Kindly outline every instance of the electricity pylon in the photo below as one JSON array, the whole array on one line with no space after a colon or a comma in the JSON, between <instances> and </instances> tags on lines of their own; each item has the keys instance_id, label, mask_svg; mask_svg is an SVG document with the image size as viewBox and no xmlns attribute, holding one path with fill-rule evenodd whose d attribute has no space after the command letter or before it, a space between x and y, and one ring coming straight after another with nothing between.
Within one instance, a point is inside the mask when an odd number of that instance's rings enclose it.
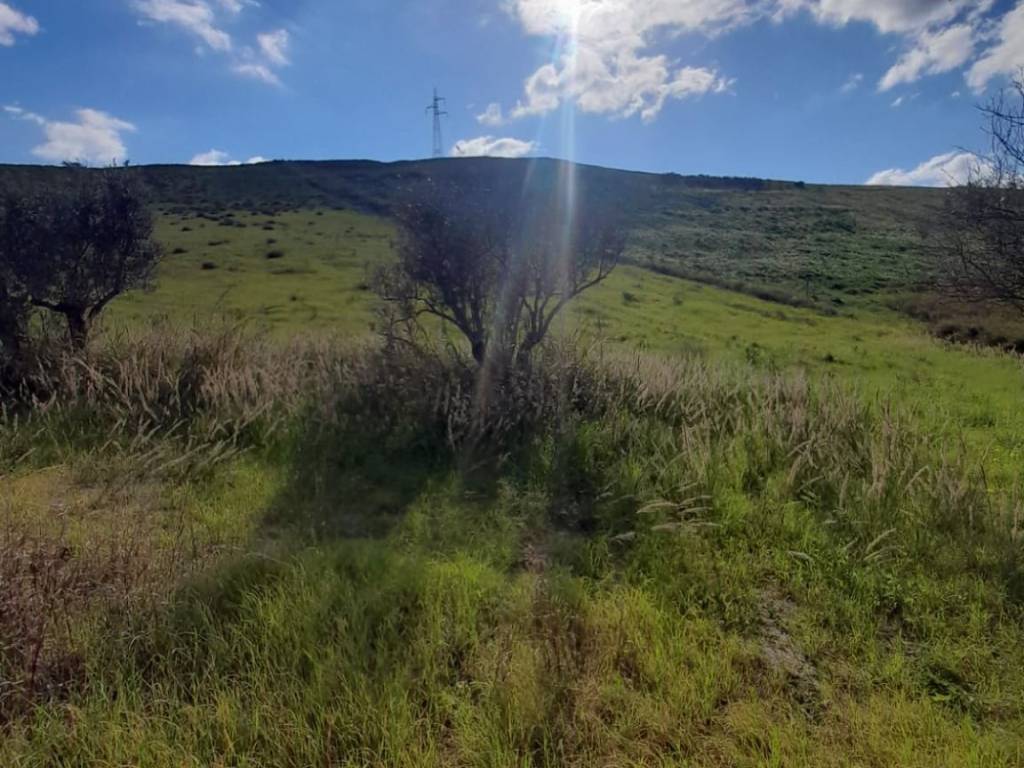
<instances>
[{"instance_id":1,"label":"electricity pylon","mask_svg":"<svg viewBox=\"0 0 1024 768\"><path fill-rule=\"evenodd\" d=\"M435 86L432 103L426 109L427 113L433 115L433 146L432 155L435 159L444 156L444 151L442 134L441 117L449 114L443 108L446 103L446 99L438 95L437 89Z\"/></svg>"}]
</instances>

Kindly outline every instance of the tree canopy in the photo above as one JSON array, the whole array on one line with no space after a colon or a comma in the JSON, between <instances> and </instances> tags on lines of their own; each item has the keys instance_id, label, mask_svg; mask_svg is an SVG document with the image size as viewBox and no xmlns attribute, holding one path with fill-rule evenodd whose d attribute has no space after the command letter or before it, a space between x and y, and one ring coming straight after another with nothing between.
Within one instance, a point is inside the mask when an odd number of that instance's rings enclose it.
<instances>
[{"instance_id":1,"label":"tree canopy","mask_svg":"<svg viewBox=\"0 0 1024 768\"><path fill-rule=\"evenodd\" d=\"M396 263L378 272L376 287L386 304L385 333L392 342L408 343L425 329L421 321L429 316L457 330L465 339L475 362L515 363L524 360L547 335L555 319L574 298L605 279L617 265L624 251L625 233L613 212L584 196L567 197L558 189L515 197L485 189L447 189L401 207L397 214L400 230Z\"/></svg>"},{"instance_id":2,"label":"tree canopy","mask_svg":"<svg viewBox=\"0 0 1024 768\"><path fill-rule=\"evenodd\" d=\"M130 172L122 169L94 170L76 169L66 186L20 194L8 192L0 205L0 278L6 312L11 312L21 297L32 306L61 314L66 321L71 342L77 348L84 347L94 320L111 301L126 290L148 286L163 252L153 238L153 220L140 187Z\"/></svg>"}]
</instances>

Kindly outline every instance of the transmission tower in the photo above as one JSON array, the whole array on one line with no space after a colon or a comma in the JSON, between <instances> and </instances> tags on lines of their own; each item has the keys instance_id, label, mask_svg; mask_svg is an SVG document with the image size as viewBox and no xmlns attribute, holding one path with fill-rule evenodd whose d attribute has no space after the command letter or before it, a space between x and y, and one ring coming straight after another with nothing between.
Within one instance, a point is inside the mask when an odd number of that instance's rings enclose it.
<instances>
[{"instance_id":1,"label":"transmission tower","mask_svg":"<svg viewBox=\"0 0 1024 768\"><path fill-rule=\"evenodd\" d=\"M441 117L449 114L443 109L447 99L438 96L437 88L435 86L432 103L426 109L427 113L433 115L433 142L432 157L439 158L444 155L444 151L442 135Z\"/></svg>"}]
</instances>

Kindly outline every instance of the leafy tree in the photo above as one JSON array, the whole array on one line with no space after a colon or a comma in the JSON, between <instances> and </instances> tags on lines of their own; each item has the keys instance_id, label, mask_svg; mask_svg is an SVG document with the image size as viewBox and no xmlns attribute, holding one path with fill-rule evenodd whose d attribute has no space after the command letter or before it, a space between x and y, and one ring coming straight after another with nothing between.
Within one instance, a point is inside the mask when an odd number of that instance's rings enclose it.
<instances>
[{"instance_id":1,"label":"leafy tree","mask_svg":"<svg viewBox=\"0 0 1024 768\"><path fill-rule=\"evenodd\" d=\"M72 347L84 349L96 318L113 299L127 290L148 286L163 252L152 238L153 220L140 189L128 171L74 169L66 187L20 196L9 194L3 204L5 237L0 248L0 269L32 305L64 316Z\"/></svg>"},{"instance_id":2,"label":"leafy tree","mask_svg":"<svg viewBox=\"0 0 1024 768\"><path fill-rule=\"evenodd\" d=\"M983 108L992 142L992 152L986 157L978 160L967 183L951 191L947 203L942 230L942 247L948 261L946 276L947 287L959 298L1007 304L1024 313L1024 71L1012 85Z\"/></svg>"},{"instance_id":3,"label":"leafy tree","mask_svg":"<svg viewBox=\"0 0 1024 768\"><path fill-rule=\"evenodd\" d=\"M427 331L422 320L432 318L457 330L464 338L477 365L514 365L524 362L547 335L555 319L575 297L606 279L621 259L625 243L624 232L611 212L581 195L572 206L557 192L516 197L485 190L435 190L428 201L407 204L397 214L400 227L397 263L378 272L375 288L386 304L384 335L393 343L417 344Z\"/></svg>"}]
</instances>

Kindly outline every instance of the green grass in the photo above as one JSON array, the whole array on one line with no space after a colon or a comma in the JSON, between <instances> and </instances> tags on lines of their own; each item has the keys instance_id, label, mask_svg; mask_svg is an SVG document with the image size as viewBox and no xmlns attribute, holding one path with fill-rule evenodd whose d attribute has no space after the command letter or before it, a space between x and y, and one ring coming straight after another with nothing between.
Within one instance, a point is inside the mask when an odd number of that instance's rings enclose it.
<instances>
[{"instance_id":1,"label":"green grass","mask_svg":"<svg viewBox=\"0 0 1024 768\"><path fill-rule=\"evenodd\" d=\"M717 281L733 281L753 292L770 288L798 299L830 306L877 303L878 296L901 286L916 285L931 269L920 233L942 204L942 191L885 188L829 187L795 188L791 186L767 190L693 189L666 198L639 220L636 259L689 272Z\"/></svg>"},{"instance_id":2,"label":"green grass","mask_svg":"<svg viewBox=\"0 0 1024 768\"><path fill-rule=\"evenodd\" d=\"M1012 476L1024 458L1024 371L1017 357L934 340L925 325L873 302L845 306L838 316L787 306L626 265L574 307L565 330L578 327L617 346L668 355L695 354L840 380L858 388L865 397L890 399L920 411L934 433L954 442L963 437L990 456L993 473ZM187 326L225 317L268 329L282 337L302 331L329 330L353 336L372 335L375 299L367 285L374 268L389 257L395 230L387 220L348 211L310 210L271 215L233 212L229 219L246 226L224 225L226 212L207 219L165 213L159 218L158 235L169 253L153 293L130 295L113 304L108 326L137 325L165 318ZM282 252L282 258L266 259L272 249ZM795 192L749 194L801 195ZM207 261L217 268L201 269Z\"/></svg>"},{"instance_id":3,"label":"green grass","mask_svg":"<svg viewBox=\"0 0 1024 768\"><path fill-rule=\"evenodd\" d=\"M207 218L162 214L155 235L166 247L167 255L153 292L127 296L113 308L111 322L116 326L119 322L136 323L164 318L186 325L220 316L271 328L281 333L328 328L348 333L368 333L373 319L372 303L367 284L374 267L382 262L390 252L393 228L383 220L351 212L320 209L267 215L239 212Z\"/></svg>"},{"instance_id":4,"label":"green grass","mask_svg":"<svg viewBox=\"0 0 1024 768\"><path fill-rule=\"evenodd\" d=\"M750 363L768 370L801 371L812 377L839 381L856 388L866 399L893 401L916 411L931 433L956 443L962 436L989 456L993 470L1015 479L1024 456L1024 368L1019 357L989 350L934 340L922 324L885 309L858 308L836 318L810 310L778 305L704 285L692 283L626 266L605 283L583 297L574 311L579 323L595 334L626 348L644 350L670 356L699 354L710 359ZM621 299L624 290L639 298L633 302Z\"/></svg>"},{"instance_id":5,"label":"green grass","mask_svg":"<svg viewBox=\"0 0 1024 768\"><path fill-rule=\"evenodd\" d=\"M28 707L0 698L0 764L14 766L732 766L994 767L1024 765L1024 594L1020 468L1024 459L1024 371L1018 356L936 341L924 324L886 308L888 291L921 267L909 221L936 199L907 190L685 189L646 218L634 237L631 262L571 307L559 331L593 350L553 388L575 394L500 453L502 463L474 464L457 438L475 392L448 371L378 369L344 344L295 337L332 332L347 342L372 338L374 302L367 275L390 255L392 225L384 218L332 207L343 193L326 174L300 192L326 196L318 206L239 204L280 182L274 169L210 175L219 188L166 172L178 200L162 204L157 234L169 251L155 290L115 301L91 374L72 364L51 384L61 396L25 416L0 416L0 569L0 608L0 628L28 648L39 633L45 674ZM833 312L789 306L647 270L648 261L805 297ZM269 334L259 342L210 334L223 316ZM0 678L21 686L25 659L0 644ZM165 324L139 342L140 329L163 320L190 333L169 335ZM510 419L530 419L527 397ZM383 201L387 183L367 186Z\"/></svg>"},{"instance_id":6,"label":"green grass","mask_svg":"<svg viewBox=\"0 0 1024 768\"><path fill-rule=\"evenodd\" d=\"M234 167L145 166L133 169L150 188L160 209L178 215L220 215L225 211L261 211L270 214L319 209L346 209L382 215L411 195L428 193L437 184L457 183L517 197L524 188L552 189L572 173L577 188L619 210L638 235L633 258L744 284L754 291L770 286L805 299L811 297L823 303L859 303L894 288L917 288L918 280L931 270L920 235L943 204L943 190L822 186L778 181L639 173L539 159L460 158L384 164L366 161L280 162ZM64 169L0 165L0 189L60 183Z\"/></svg>"},{"instance_id":7,"label":"green grass","mask_svg":"<svg viewBox=\"0 0 1024 768\"><path fill-rule=\"evenodd\" d=\"M749 367L608 360L580 379L584 406L540 427L521 457L474 481L462 473L437 424L459 419L464 400L433 416L414 403L432 401L429 372L411 370L405 383L374 377L373 401L410 429L360 419L367 406L341 381L334 406L309 412L252 455L198 481L169 474L153 478L173 505L154 519L168 522L183 512L193 524L192 542L220 550L195 576L184 575L167 603L109 614L76 642L85 664L71 689L9 725L0 749L3 765L520 766L1016 766L1024 757L1024 640L1020 633L1022 587L1013 496L987 493L969 454L936 463L935 446L910 423L879 412L840 390L772 376ZM13 505L31 518L52 505L52 487L28 463L3 480L19 490ZM103 463L71 442L63 457L79 480L103 486L122 474L81 473ZM15 428L60 437L69 428L51 413ZM199 425L220 406L201 400L193 417ZM77 532L89 530L88 510L72 510ZM280 403L272 378L261 398ZM258 376L260 357L237 363ZM333 371L338 361L320 354L320 366ZM395 494L395 478L418 479Z\"/></svg>"}]
</instances>

